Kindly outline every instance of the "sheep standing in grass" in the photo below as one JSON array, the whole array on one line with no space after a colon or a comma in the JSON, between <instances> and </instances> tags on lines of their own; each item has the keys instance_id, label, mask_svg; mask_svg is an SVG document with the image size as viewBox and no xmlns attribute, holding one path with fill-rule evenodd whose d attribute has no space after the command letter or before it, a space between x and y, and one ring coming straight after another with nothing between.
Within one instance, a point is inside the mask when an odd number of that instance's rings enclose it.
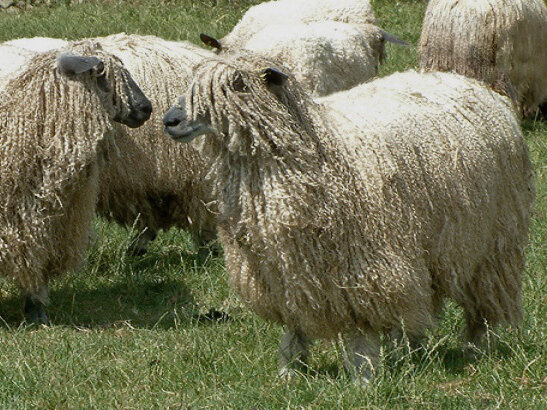
<instances>
[{"instance_id":1,"label":"sheep standing in grass","mask_svg":"<svg viewBox=\"0 0 547 410\"><path fill-rule=\"evenodd\" d=\"M139 126L150 117L151 104L116 57L105 52L91 42L75 43L58 57L55 51L39 54L25 64L25 68L6 84L0 97L0 274L13 280L26 293L25 312L27 320L34 322L46 322L43 304L47 302L47 284L49 279L74 268L82 259L88 240L88 229L94 214L98 191L98 183L101 159L106 156L105 143L113 134L112 120L133 127Z\"/></svg>"},{"instance_id":2,"label":"sheep standing in grass","mask_svg":"<svg viewBox=\"0 0 547 410\"><path fill-rule=\"evenodd\" d=\"M189 230L199 244L216 238L216 225L214 207L208 175L209 166L205 155L194 145L183 146L164 137L161 116L186 87L192 66L206 56L213 56L211 52L184 42L171 42L152 36L129 35L122 33L95 39L107 51L119 57L151 101L155 108L151 120L138 129L118 129L114 141L115 145L111 150L111 159L102 170L98 208L98 213L125 226L135 226L140 233L135 239L130 250L137 255L146 252L148 241L154 238L158 231L175 226Z\"/></svg>"},{"instance_id":3,"label":"sheep standing in grass","mask_svg":"<svg viewBox=\"0 0 547 410\"><path fill-rule=\"evenodd\" d=\"M431 0L427 7L420 40L420 64L422 69L431 70L452 71L484 81L499 91L515 99L524 115L530 115L547 97L547 8L543 0L501 0L489 1Z\"/></svg>"},{"instance_id":4,"label":"sheep standing in grass","mask_svg":"<svg viewBox=\"0 0 547 410\"><path fill-rule=\"evenodd\" d=\"M352 374L368 378L378 357L380 333L405 329L410 337L421 335L432 324L444 297L450 297L465 308L470 341L480 342L487 324L516 323L520 320L520 280L533 196L532 174L525 140L507 100L474 80L448 73L403 73L370 82L318 104L312 102L292 78L268 66L268 61L246 53L230 58L208 60L198 65L184 98L163 117L166 130L175 140L187 142L206 132L217 153L213 168L220 209L218 232L225 253L229 279L234 289L258 315L287 326L280 345L281 374L291 374L291 365L306 357L309 341L316 338L334 339L340 332L347 342L345 364Z\"/></svg>"}]
</instances>

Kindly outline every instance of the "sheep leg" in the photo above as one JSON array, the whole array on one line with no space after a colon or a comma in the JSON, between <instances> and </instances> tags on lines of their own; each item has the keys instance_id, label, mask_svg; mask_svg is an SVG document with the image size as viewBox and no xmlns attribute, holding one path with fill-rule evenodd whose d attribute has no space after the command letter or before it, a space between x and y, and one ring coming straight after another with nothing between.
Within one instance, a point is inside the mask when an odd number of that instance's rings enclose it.
<instances>
[{"instance_id":1,"label":"sheep leg","mask_svg":"<svg viewBox=\"0 0 547 410\"><path fill-rule=\"evenodd\" d=\"M47 316L44 310L44 306L47 302L48 296L48 291L47 286L44 285L40 287L38 292L31 294L26 296L24 305L24 309L25 321L30 324L43 324L47 323Z\"/></svg>"},{"instance_id":2,"label":"sheep leg","mask_svg":"<svg viewBox=\"0 0 547 410\"><path fill-rule=\"evenodd\" d=\"M346 338L344 352L344 366L352 378L354 380L368 383L373 378L374 372L378 362L380 351L380 337L378 333L371 330L365 330Z\"/></svg>"},{"instance_id":3,"label":"sheep leg","mask_svg":"<svg viewBox=\"0 0 547 410\"><path fill-rule=\"evenodd\" d=\"M294 375L297 370L302 370L306 368L306 361L308 354L308 349L311 342L308 338L298 333L288 329L281 338L279 348L279 376L289 379Z\"/></svg>"},{"instance_id":4,"label":"sheep leg","mask_svg":"<svg viewBox=\"0 0 547 410\"><path fill-rule=\"evenodd\" d=\"M149 243L155 239L157 235L157 232L151 228L146 227L143 232L139 232L132 238L130 246L128 248L127 253L132 256L142 256L147 253Z\"/></svg>"}]
</instances>

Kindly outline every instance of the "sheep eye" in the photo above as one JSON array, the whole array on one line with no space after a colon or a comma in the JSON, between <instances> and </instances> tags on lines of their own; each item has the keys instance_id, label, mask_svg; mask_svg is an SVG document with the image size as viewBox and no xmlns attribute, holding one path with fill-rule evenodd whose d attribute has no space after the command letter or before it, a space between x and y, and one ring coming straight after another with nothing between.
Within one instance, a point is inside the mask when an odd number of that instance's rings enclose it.
<instances>
[{"instance_id":1,"label":"sheep eye","mask_svg":"<svg viewBox=\"0 0 547 410\"><path fill-rule=\"evenodd\" d=\"M247 86L241 77L242 76L238 76L233 80L232 85L232 87L235 92L246 93L250 92Z\"/></svg>"}]
</instances>

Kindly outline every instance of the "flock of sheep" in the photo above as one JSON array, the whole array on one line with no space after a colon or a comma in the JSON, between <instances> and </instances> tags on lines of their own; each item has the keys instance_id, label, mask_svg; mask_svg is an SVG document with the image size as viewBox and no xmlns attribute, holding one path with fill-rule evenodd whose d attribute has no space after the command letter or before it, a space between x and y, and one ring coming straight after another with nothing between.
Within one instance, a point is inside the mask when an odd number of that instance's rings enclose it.
<instances>
[{"instance_id":1,"label":"flock of sheep","mask_svg":"<svg viewBox=\"0 0 547 410\"><path fill-rule=\"evenodd\" d=\"M386 40L405 46L403 41L379 28L369 0L278 0L251 7L229 35L220 40L201 35L214 52L183 42L168 41L152 36L119 34L73 42L48 38L18 39L0 45L0 274L13 280L25 292L25 317L29 322L44 323L48 280L79 266L91 239L89 228L96 213L124 225L140 228L129 251L141 255L159 230L174 226L189 230L200 245L218 236L223 247L230 285L256 314L286 326L279 348L280 375L289 376L304 363L313 339L344 339L344 366L353 377L367 381L374 375L383 334L397 338L404 332L415 342L436 322L447 297L464 308L469 342L481 346L488 327L504 323L517 325L521 317L520 288L534 190L532 170L520 124L521 115L532 115L547 96L547 11L543 0L480 1L430 0L420 42L421 68L376 79Z\"/></svg>"}]
</instances>

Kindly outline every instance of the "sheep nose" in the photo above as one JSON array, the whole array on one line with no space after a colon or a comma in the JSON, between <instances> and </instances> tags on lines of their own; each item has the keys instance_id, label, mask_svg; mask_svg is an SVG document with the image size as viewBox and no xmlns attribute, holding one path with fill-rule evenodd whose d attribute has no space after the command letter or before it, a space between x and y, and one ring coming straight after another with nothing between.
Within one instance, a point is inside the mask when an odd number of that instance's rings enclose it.
<instances>
[{"instance_id":1,"label":"sheep nose","mask_svg":"<svg viewBox=\"0 0 547 410\"><path fill-rule=\"evenodd\" d=\"M149 99L138 104L138 110L144 113L149 116L150 116L153 110L153 107Z\"/></svg>"},{"instance_id":2,"label":"sheep nose","mask_svg":"<svg viewBox=\"0 0 547 410\"><path fill-rule=\"evenodd\" d=\"M163 118L163 122L166 127L179 125L185 119L185 115L183 111L179 108L175 107L173 107L167 111Z\"/></svg>"}]
</instances>

